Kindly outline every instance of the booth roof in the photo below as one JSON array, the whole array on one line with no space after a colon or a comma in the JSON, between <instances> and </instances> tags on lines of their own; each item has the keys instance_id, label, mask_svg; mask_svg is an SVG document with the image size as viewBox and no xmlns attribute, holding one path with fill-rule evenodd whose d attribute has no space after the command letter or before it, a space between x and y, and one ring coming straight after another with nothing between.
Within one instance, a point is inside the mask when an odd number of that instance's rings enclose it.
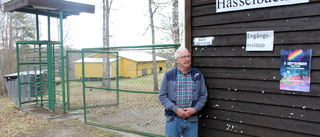
<instances>
[{"instance_id":1,"label":"booth roof","mask_svg":"<svg viewBox=\"0 0 320 137\"><path fill-rule=\"evenodd\" d=\"M4 4L4 11L7 12L11 12L15 11L42 15L54 17L59 18L60 16L60 10L64 11L63 12L63 18L66 18L67 16L74 15L78 15L82 12L91 13L93 14L95 11L95 6L93 5L86 4L73 2L62 0L12 0L5 3Z\"/></svg>"}]
</instances>

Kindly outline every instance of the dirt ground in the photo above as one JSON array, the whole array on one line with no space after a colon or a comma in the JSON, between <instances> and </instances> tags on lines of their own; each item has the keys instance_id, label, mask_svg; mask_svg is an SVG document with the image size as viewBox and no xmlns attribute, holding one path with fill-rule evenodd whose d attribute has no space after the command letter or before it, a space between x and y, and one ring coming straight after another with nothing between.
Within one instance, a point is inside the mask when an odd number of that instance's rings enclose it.
<instances>
[{"instance_id":1,"label":"dirt ground","mask_svg":"<svg viewBox=\"0 0 320 137\"><path fill-rule=\"evenodd\" d=\"M53 137L60 136L58 137L67 136L73 136L77 137L82 136L104 136L104 134L99 133L104 130L109 132L113 132L116 134L110 133L112 134L108 134L108 136L113 137L113 136L118 137L118 136L131 137L140 137L142 136L113 130L105 129L83 124L83 110L78 110L70 111L66 113L55 112L42 108L31 108L27 109L22 109L22 111L26 111L33 115L45 118L49 120L54 121L59 124L55 125L59 128L46 130L34 133L39 137L40 136ZM77 121L76 124L69 124L66 122L72 123L75 121ZM99 129L98 131L94 131L98 128ZM81 122L79 123L77 125L77 122ZM99 132L97 133L92 133L94 132Z\"/></svg>"},{"instance_id":2,"label":"dirt ground","mask_svg":"<svg viewBox=\"0 0 320 137\"><path fill-rule=\"evenodd\" d=\"M101 128L96 127L84 124L83 119L83 111L81 110L70 111L66 113L57 112L48 110L40 107L19 108L9 101L4 101L3 97L0 97L0 137L4 136L7 137L57 137L80 137L84 136L89 137L103 136L112 137L142 137L139 135L123 132Z\"/></svg>"}]
</instances>

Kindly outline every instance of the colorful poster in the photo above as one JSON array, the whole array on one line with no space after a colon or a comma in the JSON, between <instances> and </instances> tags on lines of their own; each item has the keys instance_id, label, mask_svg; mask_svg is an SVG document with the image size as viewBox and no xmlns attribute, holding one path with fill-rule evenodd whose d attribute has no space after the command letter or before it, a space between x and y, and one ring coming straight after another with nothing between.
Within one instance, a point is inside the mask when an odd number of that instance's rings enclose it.
<instances>
[{"instance_id":1,"label":"colorful poster","mask_svg":"<svg viewBox=\"0 0 320 137\"><path fill-rule=\"evenodd\" d=\"M281 58L280 79L280 90L289 90L293 91L310 92L310 78L312 50L313 49L284 49L282 50L281 51Z\"/></svg>"}]
</instances>

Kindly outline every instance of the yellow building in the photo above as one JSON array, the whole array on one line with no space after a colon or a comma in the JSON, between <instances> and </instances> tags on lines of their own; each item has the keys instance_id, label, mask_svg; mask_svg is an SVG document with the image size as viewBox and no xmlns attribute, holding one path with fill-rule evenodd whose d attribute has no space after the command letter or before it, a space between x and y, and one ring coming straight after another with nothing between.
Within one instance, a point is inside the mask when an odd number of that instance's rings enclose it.
<instances>
[{"instance_id":1,"label":"yellow building","mask_svg":"<svg viewBox=\"0 0 320 137\"><path fill-rule=\"evenodd\" d=\"M152 58L152 54L146 53L147 52L135 51L119 51L118 53L119 59L118 64L119 68L118 69L119 77L134 77L143 76L148 74L152 74L153 63ZM98 53L85 58L84 61L85 77L96 78L101 78L103 74L103 62L102 53ZM166 70L166 63L167 59L157 56L156 55L156 60L157 72L158 72ZM111 68L110 73L111 71L111 77L116 77L116 75L117 61L115 57L116 55L111 53L110 58ZM82 59L75 61L76 75L78 78L82 77Z\"/></svg>"}]
</instances>

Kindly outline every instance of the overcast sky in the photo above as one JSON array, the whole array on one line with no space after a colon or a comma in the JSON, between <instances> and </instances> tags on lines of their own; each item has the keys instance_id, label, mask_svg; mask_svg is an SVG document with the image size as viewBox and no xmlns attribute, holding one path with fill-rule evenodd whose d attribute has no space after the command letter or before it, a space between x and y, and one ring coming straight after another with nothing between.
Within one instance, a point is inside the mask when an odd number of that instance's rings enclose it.
<instances>
[{"instance_id":1,"label":"overcast sky","mask_svg":"<svg viewBox=\"0 0 320 137\"><path fill-rule=\"evenodd\" d=\"M149 19L148 4L148 0L114 0L113 3L110 18L110 46L120 46L143 45L151 45L151 33L150 28L146 35L143 35L150 22ZM71 45L75 48L81 49L82 48L98 47L102 47L102 0L66 0L70 1L88 4L95 5L95 14L82 13L78 16L70 16L63 22L67 22L70 26L67 30L64 28L64 33L69 32L69 40L63 45ZM43 16L40 16L40 36L41 40L47 40L47 18ZM180 22L184 22L184 14L184 0L179 0ZM58 40L58 28L51 26L51 40ZM171 6L166 10L162 11L163 15L166 12L171 15ZM51 19L51 25L58 23L57 19ZM161 34L156 34L156 40L159 39ZM3 3L10 0L2 0ZM156 20L155 23L159 22L159 20ZM168 43L164 42L166 44L170 44Z\"/></svg>"},{"instance_id":2,"label":"overcast sky","mask_svg":"<svg viewBox=\"0 0 320 137\"><path fill-rule=\"evenodd\" d=\"M148 4L148 0L114 0L112 7L113 9L110 14L110 46L119 46L142 45L151 45L151 35L150 30L146 35L142 35L145 31L149 23ZM68 0L78 2L95 5L95 14L91 14L83 13L78 16L67 17L67 21L72 23L72 29L70 30L72 38L65 44L72 45L77 48L102 47L102 0ZM184 9L183 5L178 8ZM182 5L184 1L181 0L180 2ZM168 10L164 12L169 12Z\"/></svg>"}]
</instances>

